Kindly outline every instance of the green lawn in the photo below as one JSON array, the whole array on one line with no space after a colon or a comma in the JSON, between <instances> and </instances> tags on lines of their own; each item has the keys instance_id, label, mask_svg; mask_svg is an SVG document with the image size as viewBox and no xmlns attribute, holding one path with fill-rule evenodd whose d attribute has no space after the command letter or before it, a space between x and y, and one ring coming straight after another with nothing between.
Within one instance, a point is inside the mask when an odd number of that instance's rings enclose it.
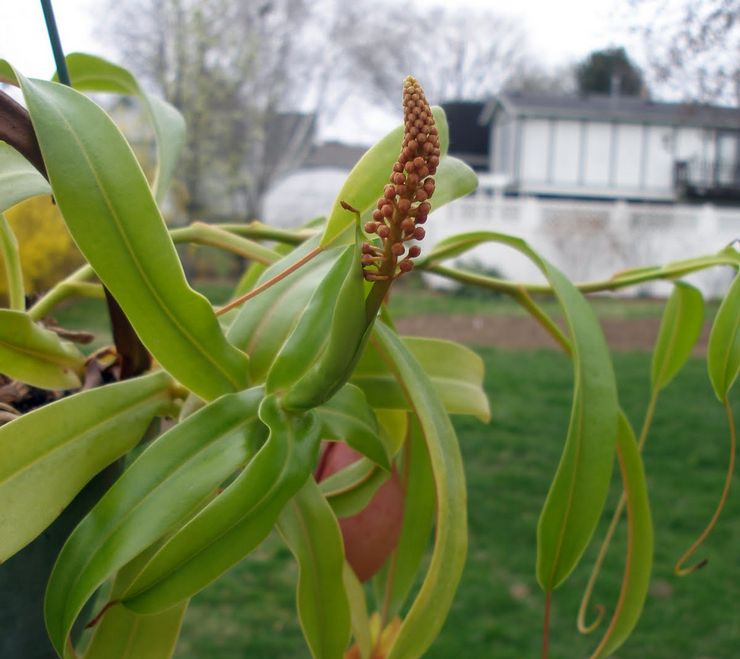
<instances>
[{"instance_id":1,"label":"green lawn","mask_svg":"<svg viewBox=\"0 0 740 659\"><path fill-rule=\"evenodd\" d=\"M536 520L560 452L570 405L570 364L562 355L549 351L512 353L488 349L480 351L487 363L486 387L490 394L494 419L488 427L468 418L456 421L466 465L469 489L470 544L467 568L453 609L439 639L427 656L442 659L453 657L515 659L538 656L543 601L533 576ZM663 395L645 453L656 528L656 560L652 592L637 631L617 656L636 659L726 659L735 655L740 644L740 559L740 499L735 488L720 523L697 556L710 558L706 569L681 580L672 576L672 564L705 525L718 498L727 461L728 437L723 411L710 392L703 362L695 358ZM176 656L182 658L235 659L248 656L262 659L308 657L294 615L293 588L295 568L287 550L273 536L253 556L192 600ZM554 597L551 658L571 659L586 656L599 639L582 639L574 627L578 603L596 547ZM623 404L634 423L639 424L647 396L649 357L643 354L617 354L615 360ZM621 576L622 536L618 536L594 601L612 606ZM615 488L609 505L613 507L617 494Z\"/></svg>"}]
</instances>

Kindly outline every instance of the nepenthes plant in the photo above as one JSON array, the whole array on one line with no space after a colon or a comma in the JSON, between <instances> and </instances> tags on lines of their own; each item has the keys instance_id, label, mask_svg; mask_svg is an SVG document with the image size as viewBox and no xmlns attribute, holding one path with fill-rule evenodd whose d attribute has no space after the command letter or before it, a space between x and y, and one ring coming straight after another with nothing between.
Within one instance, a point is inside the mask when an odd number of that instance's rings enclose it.
<instances>
[{"instance_id":1,"label":"nepenthes plant","mask_svg":"<svg viewBox=\"0 0 740 659\"><path fill-rule=\"evenodd\" d=\"M127 70L91 55L68 55L70 85L28 78L2 62L0 76L21 89L25 106L0 96L0 212L34 195L52 195L87 263L27 308L14 235L0 217L0 250L10 290L8 308L0 310L0 374L20 393L3 405L0 432L0 562L24 551L101 471L113 469L112 483L66 538L48 581L43 612L49 639L59 657L171 657L189 599L250 554L275 529L298 563L297 610L306 643L313 658L423 657L444 624L465 564L467 537L464 465L450 415L463 414L489 420L489 403L482 388L482 362L472 350L453 342L398 335L386 303L397 279L419 269L512 296L551 334L571 359L574 375L571 418L537 528L537 578L545 597L544 656L548 653L548 620L552 592L567 580L591 541L605 503L615 461L625 490L613 524L626 512L628 547L621 590L592 657L607 657L625 642L640 616L648 590L653 552L652 522L641 451L650 427L650 410L638 438L622 412L609 350L585 292L625 288L656 279L675 280L654 351L650 409L687 360L703 322L703 296L680 277L711 266L740 267L740 255L731 245L712 255L619 273L607 281L575 285L523 240L493 231L459 234L427 248L424 227L435 209L475 190L477 177L467 165L447 153L449 138L444 111L430 107L417 80L403 81L403 123L367 151L351 172L325 218L291 231L253 222L168 229L159 208L176 169L185 127L175 108L145 92ZM187 282L174 245L187 242L212 245L247 258L249 265L229 304L216 309ZM714 320L707 353L710 381L727 414L734 457L735 435L730 393L740 368L740 278L735 277ZM85 358L73 341L76 337L44 322L58 304L80 296L106 297L116 343ZM137 96L151 119L157 143L158 167L149 182L125 138L108 115L82 92L107 92ZM530 285L484 276L444 263L488 241L516 249L537 264L548 284ZM567 321L563 329L538 304L533 293L554 295ZM599 622L587 624L590 584L578 622L583 631L593 631ZM380 595L374 601L362 583L371 580ZM693 550L692 546L676 568L682 574ZM733 466L731 459L722 499L726 498ZM23 405L32 392L39 404ZM703 536L717 520L721 504Z\"/></svg>"}]
</instances>

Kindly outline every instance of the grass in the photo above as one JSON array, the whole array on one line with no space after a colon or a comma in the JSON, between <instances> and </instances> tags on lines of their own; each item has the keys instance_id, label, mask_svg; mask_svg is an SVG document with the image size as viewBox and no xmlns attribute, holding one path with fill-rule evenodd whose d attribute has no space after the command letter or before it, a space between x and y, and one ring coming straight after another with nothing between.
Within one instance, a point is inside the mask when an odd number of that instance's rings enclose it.
<instances>
[{"instance_id":1,"label":"grass","mask_svg":"<svg viewBox=\"0 0 740 659\"><path fill-rule=\"evenodd\" d=\"M444 659L455 656L512 659L538 656L543 600L533 576L537 517L560 452L570 406L570 363L553 351L509 352L486 349L480 351L487 364L486 388L491 397L494 421L487 427L472 419L455 419L467 470L469 493L470 545L467 566L456 600L443 632L426 657ZM740 539L740 500L735 489L720 522L696 558L709 557L707 568L682 580L672 576L672 564L703 527L717 503L727 461L728 436L723 411L710 392L703 361L694 358L662 396L645 453L656 531L656 560L650 597L636 632L617 656L623 659L725 658L735 656L740 639L737 603L740 599L740 564L736 558ZM256 553L192 600L176 656L182 659L228 659L249 656L271 659L308 657L295 617L293 592L296 569L289 554L276 537L271 537ZM554 595L550 658L563 659L586 656L599 638L581 638L574 626L577 607L597 546L590 548L582 564ZM650 357L642 353L615 354L622 403L634 424L639 426L647 397ZM618 534L593 602L604 602L611 611L620 579L624 537ZM612 510L618 494L615 486L608 506Z\"/></svg>"}]
</instances>

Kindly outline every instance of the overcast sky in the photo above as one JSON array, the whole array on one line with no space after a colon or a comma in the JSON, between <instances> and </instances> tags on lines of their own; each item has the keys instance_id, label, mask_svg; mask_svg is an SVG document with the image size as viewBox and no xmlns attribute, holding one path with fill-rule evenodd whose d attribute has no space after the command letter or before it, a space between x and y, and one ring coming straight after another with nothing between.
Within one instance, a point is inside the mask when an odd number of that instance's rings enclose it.
<instances>
[{"instance_id":1,"label":"overcast sky","mask_svg":"<svg viewBox=\"0 0 740 659\"><path fill-rule=\"evenodd\" d=\"M529 50L533 59L552 68L578 60L593 50L614 45L630 45L627 34L615 29L615 16L625 5L624 0L493 0L423 0L426 6L454 3L456 7L472 6L489 8L497 13L519 19L527 35ZM0 27L0 57L8 60L28 76L49 78L54 68L39 0L5 0L7 6ZM95 12L101 10L98 0L55 0L54 7L63 46L66 52L85 51L115 58L115 53L95 37ZM340 138L358 132L346 112L330 125L323 128L322 135L325 139ZM379 111L370 121L363 121L364 126L377 126L377 135L365 134L366 139L377 139L396 119ZM639 61L639 52L630 48L631 53Z\"/></svg>"}]
</instances>

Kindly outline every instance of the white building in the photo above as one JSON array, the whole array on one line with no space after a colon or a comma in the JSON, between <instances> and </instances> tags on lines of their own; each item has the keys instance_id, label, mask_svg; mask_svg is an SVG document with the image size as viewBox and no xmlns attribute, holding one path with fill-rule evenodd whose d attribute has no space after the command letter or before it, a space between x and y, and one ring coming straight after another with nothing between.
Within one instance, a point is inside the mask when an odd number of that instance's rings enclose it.
<instances>
[{"instance_id":1,"label":"white building","mask_svg":"<svg viewBox=\"0 0 740 659\"><path fill-rule=\"evenodd\" d=\"M507 191L521 195L663 201L673 201L683 197L703 197L707 199L740 199L740 109L692 104L661 103L636 97L618 96L552 96L505 92L486 103L478 122L490 127L489 168L492 173L503 176L508 182Z\"/></svg>"}]
</instances>

